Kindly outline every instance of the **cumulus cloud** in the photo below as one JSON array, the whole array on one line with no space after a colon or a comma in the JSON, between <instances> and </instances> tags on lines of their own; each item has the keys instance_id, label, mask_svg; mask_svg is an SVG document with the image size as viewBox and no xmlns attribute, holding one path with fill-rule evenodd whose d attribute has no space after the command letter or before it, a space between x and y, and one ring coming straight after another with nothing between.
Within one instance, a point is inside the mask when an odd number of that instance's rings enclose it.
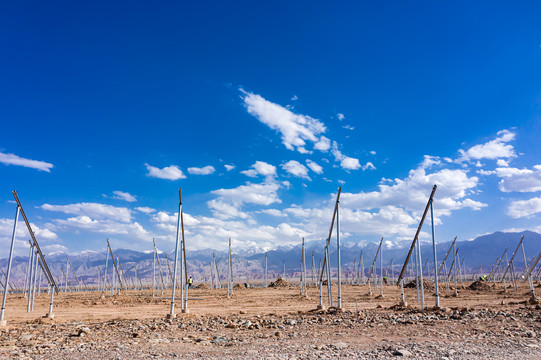
<instances>
[{"instance_id":1,"label":"cumulus cloud","mask_svg":"<svg viewBox=\"0 0 541 360\"><path fill-rule=\"evenodd\" d=\"M341 121L345 119L345 115L341 113L338 113L337 116L338 120L339 120Z\"/></svg>"},{"instance_id":2,"label":"cumulus cloud","mask_svg":"<svg viewBox=\"0 0 541 360\"><path fill-rule=\"evenodd\" d=\"M58 219L54 220L55 225L62 231L74 231L83 230L96 233L109 234L129 235L141 240L150 241L151 237L150 233L146 230L137 222L132 223L116 221L111 219L99 219L101 220L93 219L86 215L80 215L82 216L71 217L67 219Z\"/></svg>"},{"instance_id":3,"label":"cumulus cloud","mask_svg":"<svg viewBox=\"0 0 541 360\"><path fill-rule=\"evenodd\" d=\"M319 135L324 133L326 129L325 125L318 120L309 116L297 114L277 104L271 102L258 95L241 90L244 96L243 99L248 112L263 123L281 134L283 144L290 150L296 150L301 153L306 153L310 152L306 149L307 141L314 143L319 142Z\"/></svg>"},{"instance_id":4,"label":"cumulus cloud","mask_svg":"<svg viewBox=\"0 0 541 360\"><path fill-rule=\"evenodd\" d=\"M422 209L425 205L433 185L438 185L435 201L435 206L438 210L439 214L448 215L450 211L468 207L475 210L483 208L486 204L466 198L468 191L477 187L479 182L478 178L474 176L469 176L466 170L443 169L427 174L426 163L422 162L418 168L410 171L408 177L404 179L396 179L389 184L380 182L379 191L354 193L343 193L342 200L352 206L364 209L370 209L388 206L400 206L411 211Z\"/></svg>"},{"instance_id":5,"label":"cumulus cloud","mask_svg":"<svg viewBox=\"0 0 541 360\"><path fill-rule=\"evenodd\" d=\"M206 166L202 168L193 167L189 167L187 171L191 174L200 175L207 175L211 174L215 172L215 168L212 166Z\"/></svg>"},{"instance_id":6,"label":"cumulus cloud","mask_svg":"<svg viewBox=\"0 0 541 360\"><path fill-rule=\"evenodd\" d=\"M236 166L232 165L225 164L224 166L227 171L230 171L234 169L235 167Z\"/></svg>"},{"instance_id":7,"label":"cumulus cloud","mask_svg":"<svg viewBox=\"0 0 541 360\"><path fill-rule=\"evenodd\" d=\"M287 217L287 214L277 209L265 209L258 212L261 213L269 215L276 217Z\"/></svg>"},{"instance_id":8,"label":"cumulus cloud","mask_svg":"<svg viewBox=\"0 0 541 360\"><path fill-rule=\"evenodd\" d=\"M502 130L497 133L497 138L482 144L476 145L466 150L459 150L460 155L456 162L460 162L487 159L493 160L498 159L511 159L517 156L512 145L507 143L515 139L516 134L508 130Z\"/></svg>"},{"instance_id":9,"label":"cumulus cloud","mask_svg":"<svg viewBox=\"0 0 541 360\"><path fill-rule=\"evenodd\" d=\"M113 197L114 199L123 200L129 202L133 202L137 201L136 197L133 195L127 192L119 191L113 191L114 196Z\"/></svg>"},{"instance_id":10,"label":"cumulus cloud","mask_svg":"<svg viewBox=\"0 0 541 360\"><path fill-rule=\"evenodd\" d=\"M0 163L7 165L13 165L26 167L36 169L41 171L50 172L50 169L53 168L53 164L42 161L33 160L20 157L14 154L4 153L0 152Z\"/></svg>"},{"instance_id":11,"label":"cumulus cloud","mask_svg":"<svg viewBox=\"0 0 541 360\"><path fill-rule=\"evenodd\" d=\"M242 185L235 188L227 189L220 189L212 191L211 193L217 195L231 203L238 204L244 204L246 203L262 205L269 205L273 203L279 203L282 201L278 198L277 191L281 185L273 181L270 181L260 184L247 183L246 185Z\"/></svg>"},{"instance_id":12,"label":"cumulus cloud","mask_svg":"<svg viewBox=\"0 0 541 360\"><path fill-rule=\"evenodd\" d=\"M335 160L340 162L341 167L348 170L356 170L360 168L362 168L358 159L353 158L343 155L341 151L338 148L338 144L335 140L332 145L331 153L335 156Z\"/></svg>"},{"instance_id":13,"label":"cumulus cloud","mask_svg":"<svg viewBox=\"0 0 541 360\"><path fill-rule=\"evenodd\" d=\"M322 174L323 173L323 169L320 165L313 161L309 159L307 161L306 159L307 166L314 172L318 174Z\"/></svg>"},{"instance_id":14,"label":"cumulus cloud","mask_svg":"<svg viewBox=\"0 0 541 360\"><path fill-rule=\"evenodd\" d=\"M149 214L156 212L156 210L152 208L148 207L135 207L134 209L142 213Z\"/></svg>"},{"instance_id":15,"label":"cumulus cloud","mask_svg":"<svg viewBox=\"0 0 541 360\"><path fill-rule=\"evenodd\" d=\"M509 206L507 214L511 217L516 219L517 218L529 217L533 215L541 212L541 197L537 197L526 200L520 200L511 202Z\"/></svg>"},{"instance_id":16,"label":"cumulus cloud","mask_svg":"<svg viewBox=\"0 0 541 360\"><path fill-rule=\"evenodd\" d=\"M303 165L297 161L293 160L291 160L281 165L282 169L283 169L290 174L296 177L305 178L303 179L311 180L309 176L308 175L308 168Z\"/></svg>"},{"instance_id":17,"label":"cumulus cloud","mask_svg":"<svg viewBox=\"0 0 541 360\"><path fill-rule=\"evenodd\" d=\"M499 185L499 189L503 192L534 192L541 191L541 165L536 165L531 169L522 169L507 167L500 167L490 171L480 170L478 174L485 175L495 175L501 178Z\"/></svg>"},{"instance_id":18,"label":"cumulus cloud","mask_svg":"<svg viewBox=\"0 0 541 360\"><path fill-rule=\"evenodd\" d=\"M41 209L49 211L53 211L76 215L82 215L97 219L111 219L123 222L131 222L131 212L128 208L96 203L90 203L82 202L84 203L79 203L64 205L58 205L44 204L40 206Z\"/></svg>"},{"instance_id":19,"label":"cumulus cloud","mask_svg":"<svg viewBox=\"0 0 541 360\"><path fill-rule=\"evenodd\" d=\"M221 219L239 218L243 219L247 219L250 217L247 213L242 211L236 206L226 202L222 199L214 199L207 202L208 207L210 208L214 216Z\"/></svg>"},{"instance_id":20,"label":"cumulus cloud","mask_svg":"<svg viewBox=\"0 0 541 360\"><path fill-rule=\"evenodd\" d=\"M242 171L240 172L243 174L250 177L256 177L260 175L267 177L271 177L276 176L276 167L272 165L262 161L256 161L251 167L251 169Z\"/></svg>"},{"instance_id":21,"label":"cumulus cloud","mask_svg":"<svg viewBox=\"0 0 541 360\"><path fill-rule=\"evenodd\" d=\"M146 163L145 164L148 171L147 176L152 177L163 179L172 180L185 179L186 177L180 169L175 165L168 166L161 169L157 167L152 166Z\"/></svg>"}]
</instances>

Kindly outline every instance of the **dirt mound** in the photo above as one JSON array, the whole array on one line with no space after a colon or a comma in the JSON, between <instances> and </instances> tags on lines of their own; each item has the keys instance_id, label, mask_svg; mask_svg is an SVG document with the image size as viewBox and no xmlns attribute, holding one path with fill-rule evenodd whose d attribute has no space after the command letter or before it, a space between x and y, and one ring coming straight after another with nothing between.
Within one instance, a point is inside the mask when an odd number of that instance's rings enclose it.
<instances>
[{"instance_id":1,"label":"dirt mound","mask_svg":"<svg viewBox=\"0 0 541 360\"><path fill-rule=\"evenodd\" d=\"M195 287L197 289L207 290L211 288L207 285L208 284L203 283Z\"/></svg>"},{"instance_id":2,"label":"dirt mound","mask_svg":"<svg viewBox=\"0 0 541 360\"><path fill-rule=\"evenodd\" d=\"M234 291L235 290L243 289L245 287L239 284L235 284L233 287Z\"/></svg>"},{"instance_id":3,"label":"dirt mound","mask_svg":"<svg viewBox=\"0 0 541 360\"><path fill-rule=\"evenodd\" d=\"M275 282L271 282L269 286L270 287L274 288L279 287L290 287L291 285L291 284L282 278L280 276Z\"/></svg>"},{"instance_id":4,"label":"dirt mound","mask_svg":"<svg viewBox=\"0 0 541 360\"><path fill-rule=\"evenodd\" d=\"M426 290L434 290L435 288L434 283L426 280L423 280L423 288ZM417 281L415 280L413 280L403 286L406 288L417 288Z\"/></svg>"},{"instance_id":5,"label":"dirt mound","mask_svg":"<svg viewBox=\"0 0 541 360\"><path fill-rule=\"evenodd\" d=\"M491 286L485 281L478 280L469 285L468 288L469 290L484 291L486 291L491 290Z\"/></svg>"}]
</instances>

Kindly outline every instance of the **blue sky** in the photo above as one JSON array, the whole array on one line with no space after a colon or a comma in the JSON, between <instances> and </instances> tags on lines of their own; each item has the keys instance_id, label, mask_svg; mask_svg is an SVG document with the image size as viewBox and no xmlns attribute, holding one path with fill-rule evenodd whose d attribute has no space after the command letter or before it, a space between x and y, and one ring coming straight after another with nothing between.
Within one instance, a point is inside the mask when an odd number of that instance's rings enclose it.
<instances>
[{"instance_id":1,"label":"blue sky","mask_svg":"<svg viewBox=\"0 0 541 360\"><path fill-rule=\"evenodd\" d=\"M166 249L174 246L178 188L182 187L188 248L225 248L229 236L237 248L266 248L324 238L328 232L335 193L342 186L342 228L344 241L377 241L381 235L392 241L412 238L433 183L439 184L435 202L437 240L464 239L499 230L541 230L541 23L539 2L488 2L420 3L270 2L266 3L240 2L123 3L23 2L1 4L0 12L0 217L0 243L8 245L15 208L10 190L16 189L45 250L73 252L104 249L107 236L115 247L150 250L153 236ZM24 253L25 235L21 228L16 251Z\"/></svg>"}]
</instances>

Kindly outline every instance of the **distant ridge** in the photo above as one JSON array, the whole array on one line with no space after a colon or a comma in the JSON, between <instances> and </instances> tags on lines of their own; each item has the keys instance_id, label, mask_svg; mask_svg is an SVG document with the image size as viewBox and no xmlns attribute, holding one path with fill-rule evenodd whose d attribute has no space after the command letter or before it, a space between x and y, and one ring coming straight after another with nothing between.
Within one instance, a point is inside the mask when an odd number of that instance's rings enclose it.
<instances>
[{"instance_id":1,"label":"distant ridge","mask_svg":"<svg viewBox=\"0 0 541 360\"><path fill-rule=\"evenodd\" d=\"M511 233L497 232L466 241L456 241L460 257L464 259L467 269L473 272L483 265L483 271L488 271L497 258L501 256L506 246L509 259L516 248L520 237L524 234L524 244L528 262L541 251L541 234L529 231ZM189 273L199 282L210 276L210 264L214 252L221 275L226 274L227 257L225 251L205 250L187 251ZM300 269L301 244L294 246L279 247L268 251L268 260L269 278L281 275L284 261L286 265L286 273L291 276ZM259 252L251 250L233 253L233 264L235 276L245 279L247 274L249 279L262 278L264 268L265 252L259 249ZM68 255L79 277L89 284L96 282L97 274L105 268L105 252L88 251L80 254ZM113 254L118 255L127 278L135 276L134 266L136 264L140 277L151 279L153 253L122 249L116 249ZM348 243L341 251L342 267L345 272L352 271L354 260L358 265L361 249L363 252L363 261L365 269L371 265L378 243L368 243L363 246L356 243ZM411 241L390 244L383 249L384 266L388 266L392 258L395 271L401 266L407 254ZM314 266L317 271L324 249L325 240L306 242L306 256L307 270L309 274L312 266L312 252L314 255ZM54 277L63 285L64 282L61 269L65 271L66 261L65 254L57 254L46 255L46 259ZM15 257L12 267L12 279L17 284L23 284L27 261L27 257ZM437 256L440 264L452 241L437 243ZM423 242L421 249L424 263L428 257L432 268L432 244ZM514 260L515 268L520 271L525 267L521 250ZM336 256L335 241L332 241L330 254L332 267L336 267ZM162 269L166 277L168 269L164 253L160 253ZM7 259L0 259L0 268L6 269ZM167 253L172 268L173 250ZM109 261L109 274L111 270Z\"/></svg>"}]
</instances>

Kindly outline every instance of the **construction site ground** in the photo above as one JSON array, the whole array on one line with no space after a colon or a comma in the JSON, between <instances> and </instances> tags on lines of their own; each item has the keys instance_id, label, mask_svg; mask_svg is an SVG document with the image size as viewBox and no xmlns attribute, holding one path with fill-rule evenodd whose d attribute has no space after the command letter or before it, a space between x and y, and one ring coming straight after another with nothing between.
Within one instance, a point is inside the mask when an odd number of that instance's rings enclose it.
<instances>
[{"instance_id":1,"label":"construction site ground","mask_svg":"<svg viewBox=\"0 0 541 360\"><path fill-rule=\"evenodd\" d=\"M191 289L188 297L199 299L189 301L189 313L182 313L180 301L176 301L175 318L166 319L171 307L170 292L163 293L153 300L151 291L125 291L111 298L109 290L103 298L101 292L74 292L56 294L54 302L54 319L44 318L49 306L49 294L41 293L36 299L33 312L27 313L27 299L22 295L9 295L6 310L7 327L0 328L0 358L65 359L130 359L167 358L322 359L350 358L377 359L404 357L419 359L541 359L541 306L529 303L530 295L527 283L519 283L518 293L510 288L504 293L502 284L488 282L476 290L467 289L472 283L460 284L458 297L443 287L440 291L440 309L434 308L434 290L425 289L425 308L421 309L415 288L405 288L407 307L400 306L400 289L394 285L384 286L382 297L375 293L369 294L368 286L342 285L342 309L328 307L326 287L323 291L325 310L318 310L319 288L308 287L308 297L301 295L299 286L266 288L237 288L228 299L226 289ZM337 286L333 284L333 301L337 305Z\"/></svg>"}]
</instances>

